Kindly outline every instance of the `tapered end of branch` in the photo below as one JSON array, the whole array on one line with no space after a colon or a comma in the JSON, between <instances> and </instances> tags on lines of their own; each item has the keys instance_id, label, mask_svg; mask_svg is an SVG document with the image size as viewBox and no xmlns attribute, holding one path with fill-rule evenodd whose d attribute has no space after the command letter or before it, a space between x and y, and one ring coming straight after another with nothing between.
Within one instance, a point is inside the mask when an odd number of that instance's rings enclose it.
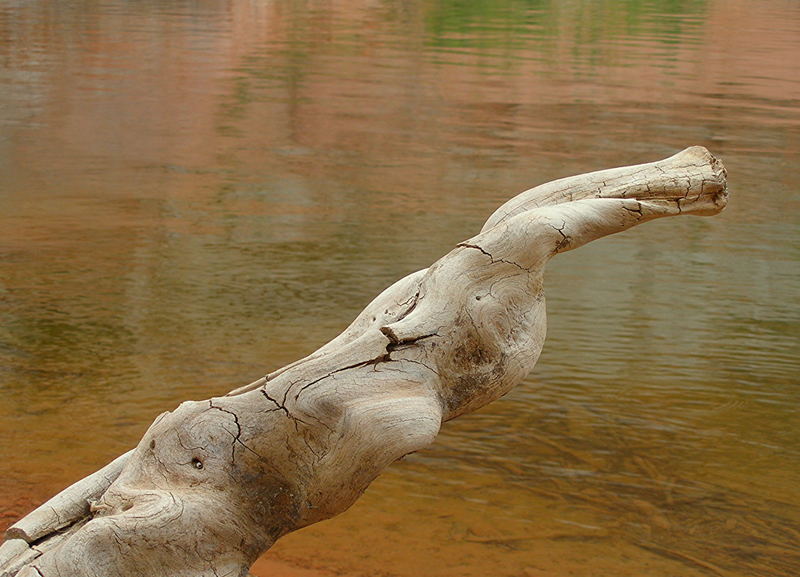
<instances>
[{"instance_id":1,"label":"tapered end of branch","mask_svg":"<svg viewBox=\"0 0 800 577\"><path fill-rule=\"evenodd\" d=\"M595 198L622 198L653 202L662 206L671 205L672 214L688 214L711 215L720 212L727 203L726 172L721 162L702 146L692 146L664 160L645 164L610 169L564 178L537 186L521 193L510 199L493 213L480 232L485 232L497 225L527 211Z\"/></svg>"},{"instance_id":2,"label":"tapered end of branch","mask_svg":"<svg viewBox=\"0 0 800 577\"><path fill-rule=\"evenodd\" d=\"M727 172L721 160L712 155L704 146L692 146L665 160L654 164L667 173L671 171L675 173L683 172L686 176L687 195L677 202L683 212L699 215L713 215L718 213L726 207L728 201Z\"/></svg>"}]
</instances>

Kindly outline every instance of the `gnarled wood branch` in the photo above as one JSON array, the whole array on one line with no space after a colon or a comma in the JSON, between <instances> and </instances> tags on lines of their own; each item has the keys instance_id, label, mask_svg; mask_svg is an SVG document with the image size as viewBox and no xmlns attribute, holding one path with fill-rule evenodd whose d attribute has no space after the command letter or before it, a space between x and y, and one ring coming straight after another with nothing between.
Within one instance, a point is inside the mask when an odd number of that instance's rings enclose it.
<instances>
[{"instance_id":1,"label":"gnarled wood branch","mask_svg":"<svg viewBox=\"0 0 800 577\"><path fill-rule=\"evenodd\" d=\"M554 255L652 219L683 214L713 215L724 208L727 198L724 168L705 148L693 147L660 162L607 170L559 180L528 190L508 201L491 216L479 234L457 246L429 268L407 276L381 293L342 334L309 356L221 397L185 404L158 417L133 451L68 489L11 527L0 553L0 572L21 577L201 577L245 575L250 565L283 534L345 511L388 464L433 442L442 422L476 409L504 395L533 369L545 339L544 267Z\"/></svg>"}]
</instances>

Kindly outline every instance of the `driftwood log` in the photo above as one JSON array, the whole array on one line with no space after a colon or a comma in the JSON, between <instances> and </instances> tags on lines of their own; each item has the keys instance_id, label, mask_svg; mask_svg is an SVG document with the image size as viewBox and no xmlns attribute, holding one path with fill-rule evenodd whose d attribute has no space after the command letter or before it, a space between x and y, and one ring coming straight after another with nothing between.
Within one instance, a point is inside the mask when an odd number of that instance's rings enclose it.
<instances>
[{"instance_id":1,"label":"driftwood log","mask_svg":"<svg viewBox=\"0 0 800 577\"><path fill-rule=\"evenodd\" d=\"M523 192L497 209L477 235L461 243L432 266L403 278L381 293L341 335L309 356L221 397L186 403L157 417L136 448L53 498L8 529L6 542L0 548L0 574L21 577L217 577L246 575L251 564L282 535L345 511L388 464L433 442L443 422L474 410L504 395L534 367L545 338L544 268L550 257L655 218L685 214L713 215L724 208L727 198L724 166L702 147L692 147L664 160L561 179Z\"/></svg>"}]
</instances>

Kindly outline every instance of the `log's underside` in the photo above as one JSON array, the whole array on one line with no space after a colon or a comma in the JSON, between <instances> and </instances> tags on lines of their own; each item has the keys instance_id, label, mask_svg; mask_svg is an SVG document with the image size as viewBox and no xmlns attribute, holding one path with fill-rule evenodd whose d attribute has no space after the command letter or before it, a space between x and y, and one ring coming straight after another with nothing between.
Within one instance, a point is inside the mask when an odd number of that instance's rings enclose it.
<instances>
[{"instance_id":1,"label":"log's underside","mask_svg":"<svg viewBox=\"0 0 800 577\"><path fill-rule=\"evenodd\" d=\"M156 419L136 448L53 498L11 527L0 550L0 577L184 577L243 576L258 556L284 534L345 511L388 464L433 442L443 422L476 409L502 396L525 377L537 361L545 336L544 268L550 257L655 218L686 214L713 215L725 207L727 196L724 167L702 147L693 147L662 161L561 179L523 192L497 209L477 235L461 243L432 266L401 279L376 297L343 333L311 355L219 398L184 403Z\"/></svg>"}]
</instances>

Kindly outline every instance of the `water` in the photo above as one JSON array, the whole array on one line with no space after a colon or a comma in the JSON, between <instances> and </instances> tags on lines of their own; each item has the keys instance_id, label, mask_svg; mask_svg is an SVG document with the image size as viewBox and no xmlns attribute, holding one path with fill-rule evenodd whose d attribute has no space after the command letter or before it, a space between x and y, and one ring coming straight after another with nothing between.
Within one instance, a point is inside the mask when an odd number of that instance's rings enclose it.
<instances>
[{"instance_id":1,"label":"water","mask_svg":"<svg viewBox=\"0 0 800 577\"><path fill-rule=\"evenodd\" d=\"M549 268L548 285L549 337L537 369L525 383L499 402L446 425L436 445L391 467L349 513L282 539L267 557L319 574L414 576L793 576L800 573L800 193L800 6L792 0L404 2L60 2L0 2L0 522L9 523L28 508L132 446L155 415L183 400L217 395L309 352L339 332L375 293L406 273L422 268L474 233L493 210L514 192L561 176L661 158L692 144L706 145L729 167L730 208L712 219L667 219L558 257Z\"/></svg>"}]
</instances>

